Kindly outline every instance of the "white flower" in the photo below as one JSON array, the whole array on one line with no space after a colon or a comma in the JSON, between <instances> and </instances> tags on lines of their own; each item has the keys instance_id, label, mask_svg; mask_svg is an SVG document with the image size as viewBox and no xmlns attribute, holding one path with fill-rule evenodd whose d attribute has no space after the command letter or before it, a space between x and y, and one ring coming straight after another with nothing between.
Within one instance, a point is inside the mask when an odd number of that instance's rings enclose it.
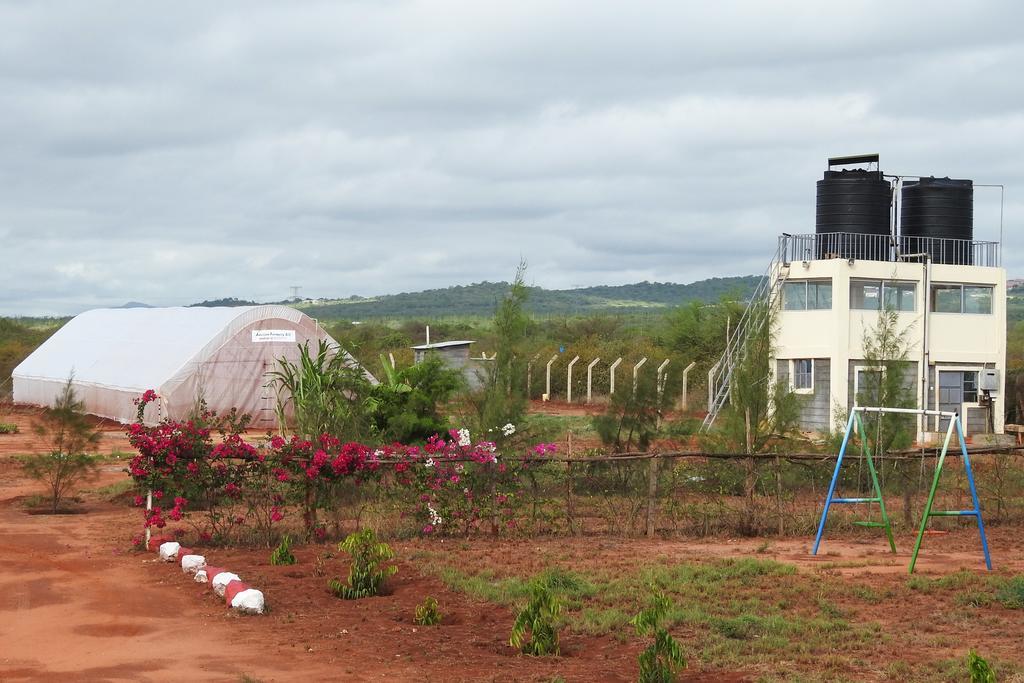
<instances>
[{"instance_id":1,"label":"white flower","mask_svg":"<svg viewBox=\"0 0 1024 683\"><path fill-rule=\"evenodd\" d=\"M458 431L458 445L461 447L467 447L471 445L471 439L469 430L467 428L463 428Z\"/></svg>"},{"instance_id":2,"label":"white flower","mask_svg":"<svg viewBox=\"0 0 1024 683\"><path fill-rule=\"evenodd\" d=\"M427 506L430 524L436 527L442 524L442 519L435 509L429 504Z\"/></svg>"},{"instance_id":3,"label":"white flower","mask_svg":"<svg viewBox=\"0 0 1024 683\"><path fill-rule=\"evenodd\" d=\"M504 436L510 436L514 434L516 430L515 424L510 423L506 423L502 428L502 432Z\"/></svg>"},{"instance_id":4,"label":"white flower","mask_svg":"<svg viewBox=\"0 0 1024 683\"><path fill-rule=\"evenodd\" d=\"M426 467L432 467L436 464L432 458L428 458L424 463Z\"/></svg>"}]
</instances>

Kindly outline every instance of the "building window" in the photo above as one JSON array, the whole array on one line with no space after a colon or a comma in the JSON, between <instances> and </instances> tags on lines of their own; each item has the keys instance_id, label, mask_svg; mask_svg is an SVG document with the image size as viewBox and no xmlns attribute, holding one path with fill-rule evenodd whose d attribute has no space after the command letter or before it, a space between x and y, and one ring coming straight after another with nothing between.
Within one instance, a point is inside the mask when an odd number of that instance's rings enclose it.
<instances>
[{"instance_id":1,"label":"building window","mask_svg":"<svg viewBox=\"0 0 1024 683\"><path fill-rule=\"evenodd\" d=\"M963 374L963 401L966 403L978 403L978 372L974 371L965 371Z\"/></svg>"},{"instance_id":2,"label":"building window","mask_svg":"<svg viewBox=\"0 0 1024 683\"><path fill-rule=\"evenodd\" d=\"M791 367L792 389L797 392L804 393L813 393L814 380L813 365L813 359L795 359L791 361Z\"/></svg>"},{"instance_id":3,"label":"building window","mask_svg":"<svg viewBox=\"0 0 1024 683\"><path fill-rule=\"evenodd\" d=\"M798 280L787 282L783 286L783 310L827 310L832 308L832 286L830 280Z\"/></svg>"},{"instance_id":4,"label":"building window","mask_svg":"<svg viewBox=\"0 0 1024 683\"><path fill-rule=\"evenodd\" d=\"M931 293L931 306L933 312L946 313L992 314L992 304L993 288L989 286L950 284L937 284L932 286Z\"/></svg>"},{"instance_id":5,"label":"building window","mask_svg":"<svg viewBox=\"0 0 1024 683\"><path fill-rule=\"evenodd\" d=\"M885 310L906 311L915 311L916 284L912 283L883 281L879 280L851 280L850 305L851 309L866 310L881 310L884 304Z\"/></svg>"},{"instance_id":6,"label":"building window","mask_svg":"<svg viewBox=\"0 0 1024 683\"><path fill-rule=\"evenodd\" d=\"M856 367L854 378L854 406L876 407L881 402L882 386L886 370L882 367Z\"/></svg>"}]
</instances>

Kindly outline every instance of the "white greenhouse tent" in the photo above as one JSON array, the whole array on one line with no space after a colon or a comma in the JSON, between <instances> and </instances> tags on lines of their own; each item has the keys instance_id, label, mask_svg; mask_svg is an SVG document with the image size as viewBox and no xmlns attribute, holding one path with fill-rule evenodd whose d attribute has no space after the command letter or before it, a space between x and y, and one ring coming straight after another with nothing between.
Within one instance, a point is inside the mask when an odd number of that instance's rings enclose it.
<instances>
[{"instance_id":1,"label":"white greenhouse tent","mask_svg":"<svg viewBox=\"0 0 1024 683\"><path fill-rule=\"evenodd\" d=\"M252 426L263 427L276 424L274 390L267 384L281 357L297 362L301 346L307 343L314 354L320 339L340 350L336 342L310 317L297 310L278 305L238 307L196 307L96 309L77 315L13 370L13 399L18 403L50 406L71 376L76 393L91 414L124 422L134 421L136 414L135 400L147 389L155 389L160 399L146 409L146 421L152 423L166 417L177 419L187 416L201 396L209 408L222 413L234 408L253 417Z\"/></svg>"}]
</instances>

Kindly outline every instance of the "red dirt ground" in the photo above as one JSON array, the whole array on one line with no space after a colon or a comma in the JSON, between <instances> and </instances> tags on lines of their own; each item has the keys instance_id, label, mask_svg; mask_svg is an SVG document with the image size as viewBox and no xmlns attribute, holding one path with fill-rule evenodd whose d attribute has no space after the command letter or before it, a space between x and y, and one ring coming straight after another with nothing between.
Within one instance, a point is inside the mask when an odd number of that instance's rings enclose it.
<instances>
[{"instance_id":1,"label":"red dirt ground","mask_svg":"<svg viewBox=\"0 0 1024 683\"><path fill-rule=\"evenodd\" d=\"M632 637L622 644L612 638L565 634L560 658L533 658L517 655L506 643L512 616L508 610L449 591L436 579L419 574L414 562L401 561L389 596L359 601L337 601L323 589L325 579L310 574L318 547L297 548L298 566L271 567L266 550L210 550L211 563L231 569L265 593L272 611L260 618L235 615L204 586L189 581L175 565L156 562L155 554L127 551L128 539L138 532L139 512L90 495L84 496L84 514L52 516L27 514L20 502L40 488L24 479L10 455L36 449L27 413L13 415L26 433L0 436L0 673L1 681L92 681L237 680L244 674L263 681L548 681L559 675L567 681L635 681L639 643ZM772 539L764 550L764 539L655 541L602 538L559 538L493 542L436 540L394 543L399 558L409 558L416 550L449 550L454 561L478 569L488 566L506 571L535 571L553 558L573 566L632 567L642 560L684 561L720 557L757 557L795 564L803 571L845 575L880 588L902 584L912 538L900 537L901 554L889 556L880 540L826 540L819 558L808 556L809 539ZM920 574L935 576L982 566L975 533L966 530L927 540L919 565ZM884 602L862 617L879 621L887 631L912 631L933 617L937 605L922 595L895 609ZM1002 527L989 534L999 573L1024 572L1024 542L1017 529ZM989 653L1016 662L1024 648L1020 627L1024 618L1012 613L985 637ZM440 627L415 627L410 620L414 607L426 594L436 596L446 617ZM758 672L701 671L697 662L682 681L754 681ZM909 661L960 656L963 644L954 638L944 650L940 645L913 653L884 653ZM112 430L104 436L104 451L129 451L125 438ZM119 464L110 464L92 488L124 479Z\"/></svg>"}]
</instances>

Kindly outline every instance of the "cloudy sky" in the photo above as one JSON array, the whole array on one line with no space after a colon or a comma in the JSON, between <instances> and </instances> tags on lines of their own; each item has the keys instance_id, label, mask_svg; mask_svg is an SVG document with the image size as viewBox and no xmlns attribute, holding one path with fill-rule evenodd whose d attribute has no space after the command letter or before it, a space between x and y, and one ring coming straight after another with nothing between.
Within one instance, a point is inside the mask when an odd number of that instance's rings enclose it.
<instances>
[{"instance_id":1,"label":"cloudy sky","mask_svg":"<svg viewBox=\"0 0 1024 683\"><path fill-rule=\"evenodd\" d=\"M830 155L879 152L886 172L962 177L1006 185L1004 260L1010 275L1024 276L1020 226L1024 216L1024 37L1024 7L1012 2L787 2L399 1L223 3L0 2L0 314L63 314L132 300L171 306L221 296L281 300L298 284L304 296L370 295L510 278L521 256L535 285L565 287L653 280L682 282L763 271L780 232L814 232L814 184ZM998 239L999 194L976 190L976 239Z\"/></svg>"}]
</instances>

